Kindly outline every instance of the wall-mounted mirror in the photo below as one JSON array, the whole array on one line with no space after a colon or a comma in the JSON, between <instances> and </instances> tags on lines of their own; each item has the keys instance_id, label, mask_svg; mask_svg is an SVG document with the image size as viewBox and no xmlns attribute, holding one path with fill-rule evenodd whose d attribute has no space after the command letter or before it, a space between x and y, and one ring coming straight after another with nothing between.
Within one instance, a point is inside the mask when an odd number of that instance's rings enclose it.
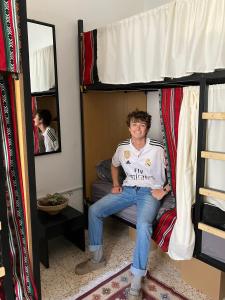
<instances>
[{"instance_id":1,"label":"wall-mounted mirror","mask_svg":"<svg viewBox=\"0 0 225 300\"><path fill-rule=\"evenodd\" d=\"M61 152L60 126L59 107L57 76L56 46L55 37L55 26L50 24L32 20L28 20L28 33L29 55L31 89L31 95L33 119L34 155L40 155Z\"/></svg>"}]
</instances>

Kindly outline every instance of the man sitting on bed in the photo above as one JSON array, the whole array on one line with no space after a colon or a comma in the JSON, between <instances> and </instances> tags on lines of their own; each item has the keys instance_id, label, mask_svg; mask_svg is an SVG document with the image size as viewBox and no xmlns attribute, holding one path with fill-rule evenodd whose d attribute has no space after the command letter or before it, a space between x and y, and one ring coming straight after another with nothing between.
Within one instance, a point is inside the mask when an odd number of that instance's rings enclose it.
<instances>
[{"instance_id":1,"label":"man sitting on bed","mask_svg":"<svg viewBox=\"0 0 225 300\"><path fill-rule=\"evenodd\" d=\"M102 267L106 264L103 253L103 218L107 217L135 204L137 205L137 211L136 230L137 228L136 242L131 269L133 276L129 293L128 299L133 300L141 298L141 280L146 274L152 231L152 224L156 216L160 206L160 201L170 190L169 184L164 187L165 181L165 171L164 150L162 146L159 142L146 138L151 125L151 116L146 112L137 110L128 114L127 123L131 138L119 144L113 157L111 169L113 182L111 193L107 195L89 207L89 248L93 255L91 259L77 265L75 270L77 274L82 275ZM126 174L126 178L123 182L122 187L119 183L119 167L121 164Z\"/></svg>"}]
</instances>

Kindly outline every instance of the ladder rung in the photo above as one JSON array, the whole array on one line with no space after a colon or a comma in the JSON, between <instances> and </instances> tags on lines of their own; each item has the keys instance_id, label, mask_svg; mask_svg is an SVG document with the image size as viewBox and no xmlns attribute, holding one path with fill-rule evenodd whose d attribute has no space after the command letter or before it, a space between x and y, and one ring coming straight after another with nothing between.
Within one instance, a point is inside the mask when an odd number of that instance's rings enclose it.
<instances>
[{"instance_id":1,"label":"ladder rung","mask_svg":"<svg viewBox=\"0 0 225 300\"><path fill-rule=\"evenodd\" d=\"M207 196L211 197L210 196L214 198L225 200L225 194L224 192L220 192L209 189L204 188L200 188L199 190L199 194L202 195Z\"/></svg>"},{"instance_id":2,"label":"ladder rung","mask_svg":"<svg viewBox=\"0 0 225 300\"><path fill-rule=\"evenodd\" d=\"M219 152L203 151L201 151L201 157L203 158L212 159L221 160L225 160L225 153Z\"/></svg>"},{"instance_id":3,"label":"ladder rung","mask_svg":"<svg viewBox=\"0 0 225 300\"><path fill-rule=\"evenodd\" d=\"M202 115L202 119L215 120L225 120L225 112L220 113L218 112L203 112Z\"/></svg>"},{"instance_id":4,"label":"ladder rung","mask_svg":"<svg viewBox=\"0 0 225 300\"><path fill-rule=\"evenodd\" d=\"M5 275L5 268L4 267L0 267L0 278L4 277Z\"/></svg>"},{"instance_id":5,"label":"ladder rung","mask_svg":"<svg viewBox=\"0 0 225 300\"><path fill-rule=\"evenodd\" d=\"M221 238L225 239L225 231L221 230L211 226L205 224L200 222L199 224L198 222L198 229L202 230L203 231L214 235Z\"/></svg>"}]
</instances>

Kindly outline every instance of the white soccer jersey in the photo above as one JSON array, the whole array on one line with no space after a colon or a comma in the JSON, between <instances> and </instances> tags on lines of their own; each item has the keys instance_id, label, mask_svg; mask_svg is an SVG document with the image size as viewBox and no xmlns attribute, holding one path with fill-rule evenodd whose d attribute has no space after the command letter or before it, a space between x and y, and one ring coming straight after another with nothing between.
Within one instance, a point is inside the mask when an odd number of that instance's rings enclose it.
<instances>
[{"instance_id":1,"label":"white soccer jersey","mask_svg":"<svg viewBox=\"0 0 225 300\"><path fill-rule=\"evenodd\" d=\"M138 150L134 147L130 139L126 140L118 145L117 149L112 159L112 163L114 167L122 166L126 174L126 178L123 183L123 186L130 186L149 187L153 189L162 188L165 182L165 161L164 150L162 144L158 141L147 138L145 146L142 149Z\"/></svg>"},{"instance_id":2,"label":"white soccer jersey","mask_svg":"<svg viewBox=\"0 0 225 300\"><path fill-rule=\"evenodd\" d=\"M59 147L58 140L56 133L54 129L50 127L47 127L44 133L41 134L44 136L45 152L57 151Z\"/></svg>"}]
</instances>

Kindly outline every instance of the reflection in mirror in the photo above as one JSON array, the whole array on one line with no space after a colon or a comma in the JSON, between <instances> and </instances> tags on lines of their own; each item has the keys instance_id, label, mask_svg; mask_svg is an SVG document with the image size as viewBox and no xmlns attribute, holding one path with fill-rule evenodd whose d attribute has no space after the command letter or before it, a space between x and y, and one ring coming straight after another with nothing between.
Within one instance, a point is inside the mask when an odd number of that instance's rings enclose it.
<instances>
[{"instance_id":1,"label":"reflection in mirror","mask_svg":"<svg viewBox=\"0 0 225 300\"><path fill-rule=\"evenodd\" d=\"M58 100L57 70L56 65L56 55L55 34L54 25L44 23L30 20L29 19L28 24L29 61L30 67L31 95L33 119L34 154L37 155L53 153L61 151L60 132L59 105Z\"/></svg>"}]
</instances>

